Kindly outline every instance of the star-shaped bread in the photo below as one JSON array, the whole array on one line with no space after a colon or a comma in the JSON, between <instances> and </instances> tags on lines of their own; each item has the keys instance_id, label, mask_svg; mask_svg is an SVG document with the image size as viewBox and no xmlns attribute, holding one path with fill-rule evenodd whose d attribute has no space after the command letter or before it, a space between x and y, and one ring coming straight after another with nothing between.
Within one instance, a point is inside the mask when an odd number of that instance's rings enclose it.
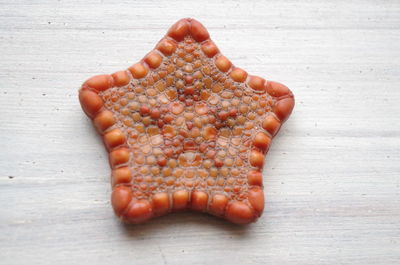
<instances>
[{"instance_id":1,"label":"star-shaped bread","mask_svg":"<svg viewBox=\"0 0 400 265\"><path fill-rule=\"evenodd\" d=\"M242 69L234 66L219 50L202 24L194 19L186 18L174 24L156 46L141 61L122 71L109 75L98 75L87 80L79 90L79 99L84 112L91 118L109 153L109 161L112 171L112 206L117 216L127 223L141 223L155 217L182 210L200 211L224 218L234 223L245 224L255 221L263 213L264 203L262 172L264 158L273 138L294 108L294 98L292 92L284 85L251 75Z\"/></svg>"}]
</instances>

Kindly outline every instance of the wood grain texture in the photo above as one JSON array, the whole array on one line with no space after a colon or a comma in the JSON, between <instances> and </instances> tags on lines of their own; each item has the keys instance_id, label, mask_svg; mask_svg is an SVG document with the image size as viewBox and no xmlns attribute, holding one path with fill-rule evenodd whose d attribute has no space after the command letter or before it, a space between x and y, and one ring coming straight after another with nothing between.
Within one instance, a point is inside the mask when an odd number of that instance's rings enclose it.
<instances>
[{"instance_id":1,"label":"wood grain texture","mask_svg":"<svg viewBox=\"0 0 400 265\"><path fill-rule=\"evenodd\" d=\"M332 1L174 1L10 1L0 0L0 264L283 264L400 264L400 2L396 0ZM258 222L247 227L237 226L209 216L189 213L175 214L138 226L123 226L113 215L110 204L109 168L105 151L91 124L81 111L77 97L77 89L86 78L99 73L110 73L127 67L138 60L155 45L171 24L181 17L193 17L205 24L214 40L228 58L251 73L282 82L291 88L297 99L295 111L274 142L268 155L264 176L266 199L265 213Z\"/></svg>"}]
</instances>

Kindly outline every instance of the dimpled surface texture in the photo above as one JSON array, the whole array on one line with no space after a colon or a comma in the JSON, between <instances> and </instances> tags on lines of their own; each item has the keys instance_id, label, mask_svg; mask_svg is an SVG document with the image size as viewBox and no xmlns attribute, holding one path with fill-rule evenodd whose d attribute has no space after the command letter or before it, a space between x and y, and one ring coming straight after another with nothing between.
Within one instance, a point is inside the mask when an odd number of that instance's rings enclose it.
<instances>
[{"instance_id":1,"label":"dimpled surface texture","mask_svg":"<svg viewBox=\"0 0 400 265\"><path fill-rule=\"evenodd\" d=\"M245 224L255 221L262 213L264 206L264 196L262 188L262 170L265 156L273 137L290 114L294 106L294 96L285 85L247 74L244 70L236 67L223 55L209 37L207 30L195 19L182 19L173 25L157 46L140 61L127 69L110 75L101 75L90 78L80 87L79 98L84 112L92 119L97 130L102 136L107 149L112 170L112 205L116 214L126 223L141 223L153 217L164 215L172 211L191 210L206 212L238 224Z\"/></svg>"}]
</instances>

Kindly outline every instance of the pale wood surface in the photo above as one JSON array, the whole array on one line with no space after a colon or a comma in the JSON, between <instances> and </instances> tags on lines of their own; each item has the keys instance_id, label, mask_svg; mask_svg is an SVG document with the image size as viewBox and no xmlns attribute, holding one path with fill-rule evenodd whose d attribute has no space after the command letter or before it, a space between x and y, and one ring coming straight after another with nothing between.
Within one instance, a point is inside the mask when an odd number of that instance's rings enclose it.
<instances>
[{"instance_id":1,"label":"pale wood surface","mask_svg":"<svg viewBox=\"0 0 400 265\"><path fill-rule=\"evenodd\" d=\"M396 0L378 1L367 0L353 1L182 1L10 1L0 0L0 264L400 264L400 2ZM258 222L247 227L236 226L210 216L188 213L171 215L139 226L125 227L115 218L110 207L109 169L105 151L91 124L81 111L77 98L77 89L86 78L99 73L110 73L124 68L138 60L155 45L170 25L182 17L195 17L208 27L212 37L225 55L238 65L252 73L285 83L293 89L297 102L294 113L274 142L268 155L264 177L267 202L265 213Z\"/></svg>"}]
</instances>

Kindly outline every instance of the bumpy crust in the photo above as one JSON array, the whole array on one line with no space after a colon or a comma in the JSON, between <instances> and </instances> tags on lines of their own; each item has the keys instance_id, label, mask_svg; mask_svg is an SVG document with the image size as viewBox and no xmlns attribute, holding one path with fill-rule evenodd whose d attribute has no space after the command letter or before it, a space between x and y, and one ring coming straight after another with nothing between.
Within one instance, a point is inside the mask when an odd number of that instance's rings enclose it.
<instances>
[{"instance_id":1,"label":"bumpy crust","mask_svg":"<svg viewBox=\"0 0 400 265\"><path fill-rule=\"evenodd\" d=\"M79 92L80 103L84 111L93 121L95 127L102 136L109 154L113 189L111 201L115 212L123 221L130 223L141 223L151 218L175 211L188 210L200 211L224 218L234 223L245 224L255 221L263 212L264 202L261 173L265 156L272 139L289 116L294 106L294 98L292 92L282 84L247 74L244 70L234 66L219 50L210 38L208 32L200 22L187 18L174 24L151 52L140 61L127 69L110 75L100 75L92 77L83 84Z\"/></svg>"}]
</instances>

